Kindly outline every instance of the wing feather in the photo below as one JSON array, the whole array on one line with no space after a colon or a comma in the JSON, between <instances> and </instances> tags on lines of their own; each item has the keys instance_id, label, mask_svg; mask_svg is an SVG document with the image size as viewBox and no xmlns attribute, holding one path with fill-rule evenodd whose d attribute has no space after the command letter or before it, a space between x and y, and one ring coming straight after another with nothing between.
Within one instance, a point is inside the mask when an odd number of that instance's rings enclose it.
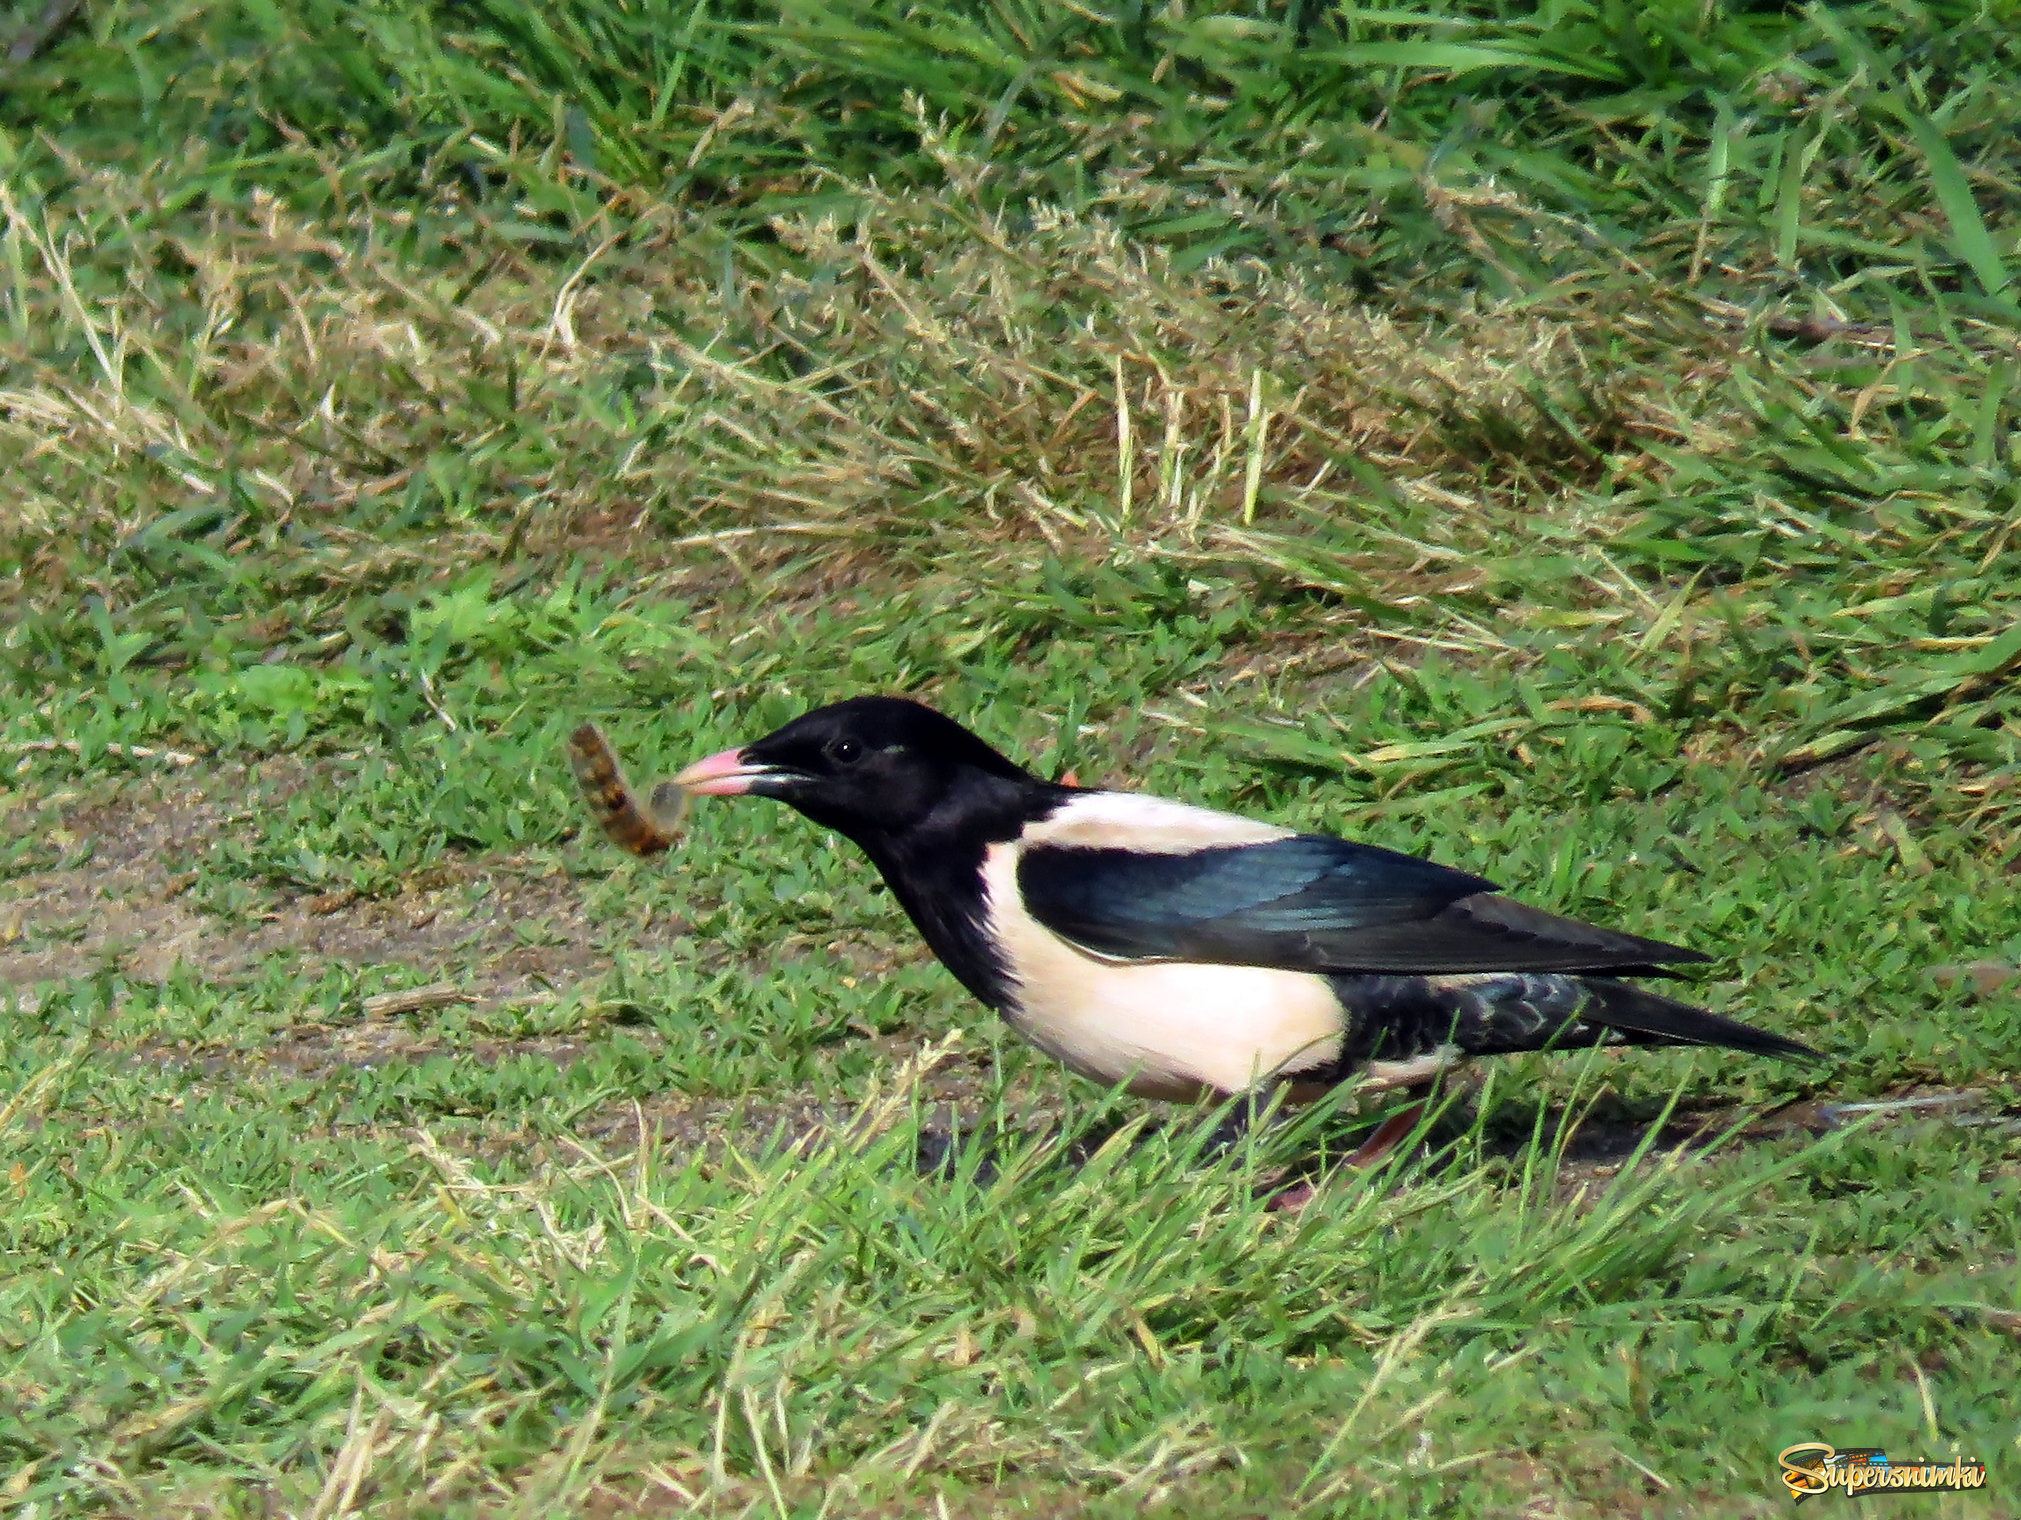
<instances>
[{"instance_id":1,"label":"wing feather","mask_svg":"<svg viewBox=\"0 0 2021 1520\"><path fill-rule=\"evenodd\" d=\"M1273 841L1174 853L1037 845L1022 851L1017 880L1028 912L1054 933L1095 954L1118 959L1181 960L1326 972L1607 971L1707 960L1698 952L1572 920L1512 902L1482 878L1392 851L1318 835L1299 835Z\"/></svg>"}]
</instances>

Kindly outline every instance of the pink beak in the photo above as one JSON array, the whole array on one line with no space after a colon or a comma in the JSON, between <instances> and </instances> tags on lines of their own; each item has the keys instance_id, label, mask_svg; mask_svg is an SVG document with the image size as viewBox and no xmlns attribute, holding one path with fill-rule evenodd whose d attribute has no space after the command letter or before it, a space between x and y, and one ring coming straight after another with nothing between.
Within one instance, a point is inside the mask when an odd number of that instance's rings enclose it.
<instances>
[{"instance_id":1,"label":"pink beak","mask_svg":"<svg viewBox=\"0 0 2021 1520\"><path fill-rule=\"evenodd\" d=\"M730 749L708 757L689 766L673 778L675 784L691 795L730 796L746 794L757 780L771 773L766 766L745 764L742 749Z\"/></svg>"}]
</instances>

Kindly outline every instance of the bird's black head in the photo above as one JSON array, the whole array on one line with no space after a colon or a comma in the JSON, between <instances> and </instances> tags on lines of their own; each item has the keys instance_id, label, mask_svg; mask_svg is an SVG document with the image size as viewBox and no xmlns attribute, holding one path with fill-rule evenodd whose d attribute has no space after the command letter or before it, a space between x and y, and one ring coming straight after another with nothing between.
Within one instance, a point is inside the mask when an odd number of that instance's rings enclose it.
<instances>
[{"instance_id":1,"label":"bird's black head","mask_svg":"<svg viewBox=\"0 0 2021 1520\"><path fill-rule=\"evenodd\" d=\"M697 762L674 779L690 793L705 795L756 795L783 800L814 821L858 840L902 835L971 797L978 803L1053 790L955 722L922 704L898 698L861 697L811 711L754 743Z\"/></svg>"}]
</instances>

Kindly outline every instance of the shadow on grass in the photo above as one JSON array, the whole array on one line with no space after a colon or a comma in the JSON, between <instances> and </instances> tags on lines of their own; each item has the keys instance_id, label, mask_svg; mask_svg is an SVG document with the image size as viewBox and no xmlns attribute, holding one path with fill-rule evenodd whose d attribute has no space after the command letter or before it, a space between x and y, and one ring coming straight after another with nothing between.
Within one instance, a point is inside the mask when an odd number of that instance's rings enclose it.
<instances>
[{"instance_id":1,"label":"shadow on grass","mask_svg":"<svg viewBox=\"0 0 2021 1520\"><path fill-rule=\"evenodd\" d=\"M1845 1107L1807 1097L1761 1106L1685 1104L1605 1090L1585 1100L1537 1101L1519 1097L1485 1102L1464 1091L1433 1097L1411 1137L1360 1176L1416 1162L1424 1175L1549 1158L1566 1184L1609 1175L1640 1157L1684 1159L1768 1147L1845 1128L1855 1118L2014 1127L2017 1116L1984 1106L1978 1093L1897 1094L1882 1102ZM1041 1126L993 1121L949 1126L922 1124L914 1161L920 1176L952 1178L967 1170L978 1183L994 1181L1001 1150L1023 1150L1050 1134L1049 1167L1070 1175L1119 1138L1133 1148L1155 1143L1172 1146L1175 1161L1209 1161L1248 1141L1259 1145L1270 1187L1358 1174L1341 1164L1391 1116L1410 1106L1399 1102L1386 1113L1324 1113L1286 1118L1245 1112L1138 1116L1108 1112Z\"/></svg>"}]
</instances>

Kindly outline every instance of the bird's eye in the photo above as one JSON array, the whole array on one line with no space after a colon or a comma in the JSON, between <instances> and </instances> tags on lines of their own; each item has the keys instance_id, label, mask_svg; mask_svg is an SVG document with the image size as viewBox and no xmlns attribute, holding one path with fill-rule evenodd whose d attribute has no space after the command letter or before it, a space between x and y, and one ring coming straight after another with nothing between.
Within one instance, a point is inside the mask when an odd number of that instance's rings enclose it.
<instances>
[{"instance_id":1,"label":"bird's eye","mask_svg":"<svg viewBox=\"0 0 2021 1520\"><path fill-rule=\"evenodd\" d=\"M845 765L852 765L862 757L862 747L858 742L849 738L841 738L832 742L827 749L828 756L835 762Z\"/></svg>"}]
</instances>

